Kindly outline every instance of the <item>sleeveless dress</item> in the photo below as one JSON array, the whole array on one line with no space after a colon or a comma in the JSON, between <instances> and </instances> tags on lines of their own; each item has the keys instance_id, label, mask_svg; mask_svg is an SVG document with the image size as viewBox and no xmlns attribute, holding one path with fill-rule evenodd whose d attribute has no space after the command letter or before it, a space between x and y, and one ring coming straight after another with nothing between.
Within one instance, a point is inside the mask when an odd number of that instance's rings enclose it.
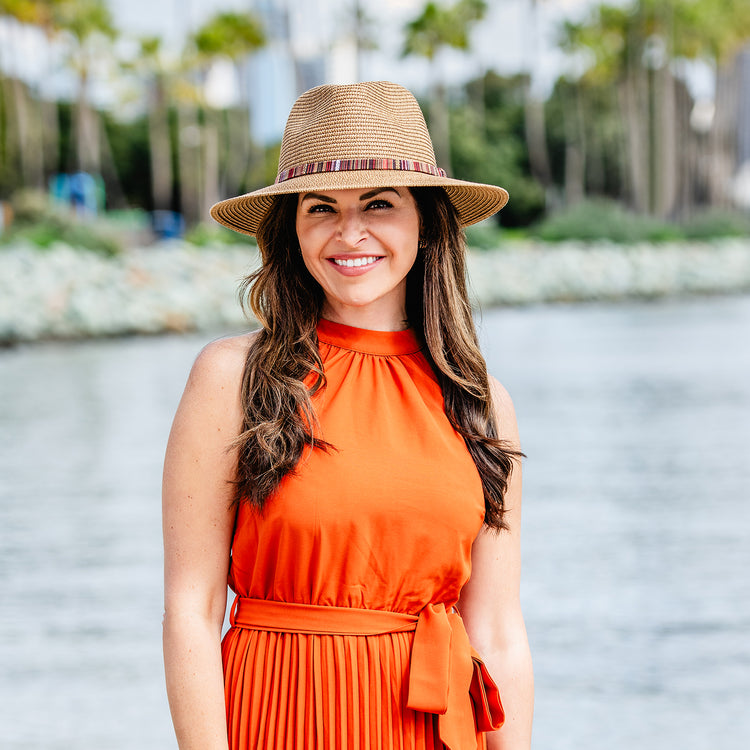
<instances>
[{"instance_id":1,"label":"sleeveless dress","mask_svg":"<svg viewBox=\"0 0 750 750\"><path fill-rule=\"evenodd\" d=\"M413 331L377 332L320 320L317 331L327 384L313 398L321 435L335 449L307 451L293 475L287 475L261 514L244 504L239 508L232 546L229 586L238 596L222 646L230 749L413 750L448 747L453 750L484 747L484 734L475 730L466 669L468 641L459 616L451 610L470 574L471 545L483 522L484 504L481 480L464 442L445 417L440 387Z\"/></svg>"}]
</instances>

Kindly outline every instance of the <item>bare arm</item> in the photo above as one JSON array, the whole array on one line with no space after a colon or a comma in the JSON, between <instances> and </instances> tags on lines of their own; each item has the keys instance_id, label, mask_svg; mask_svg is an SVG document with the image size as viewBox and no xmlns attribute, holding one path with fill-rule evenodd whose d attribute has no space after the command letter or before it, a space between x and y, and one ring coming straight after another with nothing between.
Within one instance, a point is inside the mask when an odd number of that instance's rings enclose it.
<instances>
[{"instance_id":1,"label":"bare arm","mask_svg":"<svg viewBox=\"0 0 750 750\"><path fill-rule=\"evenodd\" d=\"M532 666L526 631L520 604L520 576L521 468L520 461L515 461L505 497L507 530L499 533L483 529L475 540L472 551L472 575L462 591L459 607L472 643L482 656L499 687L507 720L501 729L487 735L488 750L526 750L530 747L534 689ZM514 409L509 395L497 381L491 379L493 400L501 437L518 449L519 440Z\"/></svg>"},{"instance_id":2,"label":"bare arm","mask_svg":"<svg viewBox=\"0 0 750 750\"><path fill-rule=\"evenodd\" d=\"M178 744L181 750L227 750L227 732L220 645L221 631L226 605L227 580L234 515L231 505L232 486L229 481L236 475L236 453L226 450L241 427L239 385L247 344L246 336L213 343L206 347L195 362L175 417L167 448L163 481L163 523L165 562L165 609L163 639L167 691Z\"/></svg>"}]
</instances>

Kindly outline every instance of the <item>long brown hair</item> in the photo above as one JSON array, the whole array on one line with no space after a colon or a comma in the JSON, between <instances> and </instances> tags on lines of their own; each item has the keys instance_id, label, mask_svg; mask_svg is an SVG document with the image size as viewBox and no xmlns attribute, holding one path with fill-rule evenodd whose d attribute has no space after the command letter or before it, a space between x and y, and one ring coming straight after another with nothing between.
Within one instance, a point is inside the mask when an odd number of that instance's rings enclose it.
<instances>
[{"instance_id":1,"label":"long brown hair","mask_svg":"<svg viewBox=\"0 0 750 750\"><path fill-rule=\"evenodd\" d=\"M336 448L316 436L316 422L311 396L326 384L318 346L316 326L322 310L323 292L303 264L295 231L297 195L277 196L259 228L257 238L263 265L243 281L240 294L242 303L263 326L248 351L241 389L245 426L235 442L239 454L235 498L262 509L285 475L295 470L305 448L328 450ZM499 438L485 362L479 348L466 286L466 244L455 210L443 188L411 188L420 216L420 251L407 279L407 314L410 325L425 340L427 356L442 388L446 416L465 442L481 477L485 502L485 525L497 529L503 529L504 497L514 458L521 454Z\"/></svg>"}]
</instances>

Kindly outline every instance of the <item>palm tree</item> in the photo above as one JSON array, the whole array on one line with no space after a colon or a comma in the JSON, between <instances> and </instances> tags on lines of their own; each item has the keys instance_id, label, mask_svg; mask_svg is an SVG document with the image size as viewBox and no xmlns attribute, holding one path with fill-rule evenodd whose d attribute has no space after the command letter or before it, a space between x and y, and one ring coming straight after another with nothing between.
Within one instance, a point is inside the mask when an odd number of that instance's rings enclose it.
<instances>
[{"instance_id":1,"label":"palm tree","mask_svg":"<svg viewBox=\"0 0 750 750\"><path fill-rule=\"evenodd\" d=\"M170 72L164 58L161 39L157 37L144 37L139 40L140 53L132 67L146 80L149 142L152 202L154 210L167 210L171 208L173 183L172 154L169 124L169 105L167 89L167 80Z\"/></svg>"},{"instance_id":2,"label":"palm tree","mask_svg":"<svg viewBox=\"0 0 750 750\"><path fill-rule=\"evenodd\" d=\"M676 83L671 63L676 59L701 59L713 61L717 68L717 114L709 141L713 150L709 177L713 204L724 200L731 169L726 153L727 134L731 129L731 109L727 104L725 70L742 43L750 37L750 4L745 0L730 0L720 3L709 0L634 0L630 6L598 5L585 23L565 23L561 42L568 51L586 50L595 62L583 78L611 85L618 90L625 128L632 197L635 208L665 216L678 210L680 155L692 149L688 128L678 118Z\"/></svg>"},{"instance_id":3,"label":"palm tree","mask_svg":"<svg viewBox=\"0 0 750 750\"><path fill-rule=\"evenodd\" d=\"M539 0L528 0L528 21L527 26L529 38L527 48L527 73L525 81L524 112L526 138L532 175L546 189L550 188L552 182L548 154L543 100L538 97L532 86L533 75L539 55L539 35L538 12Z\"/></svg>"},{"instance_id":4,"label":"palm tree","mask_svg":"<svg viewBox=\"0 0 750 750\"><path fill-rule=\"evenodd\" d=\"M12 152L17 150L17 156L20 163L20 176L23 185L38 188L43 187L45 178L45 155L52 169L56 168L57 150L57 109L54 103L43 102L37 97L32 96L28 87L17 76L1 79L6 108L5 125L7 130L5 155L6 161L13 158ZM0 0L0 14L12 19L16 22L36 26L50 38L56 30L55 11L60 0Z\"/></svg>"},{"instance_id":5,"label":"palm tree","mask_svg":"<svg viewBox=\"0 0 750 750\"><path fill-rule=\"evenodd\" d=\"M207 70L220 59L229 59L234 64L238 81L244 81L242 65L247 57L266 43L266 36L257 18L249 13L221 12L212 17L192 35L191 42L204 83ZM224 191L221 186L221 156L219 146L219 120L216 112L206 105L202 132L203 156L203 185L200 216L207 216L209 207L221 198L221 192L235 191L242 182L249 166L250 151L249 144L249 123L247 110L242 111L243 128L231 127L232 113L226 113L230 123L224 173ZM203 105L207 104L203 95Z\"/></svg>"},{"instance_id":6,"label":"palm tree","mask_svg":"<svg viewBox=\"0 0 750 750\"><path fill-rule=\"evenodd\" d=\"M468 50L470 46L469 32L472 26L486 15L487 3L483 0L458 0L452 6L444 7L435 2L427 2L420 15L407 24L405 30L405 41L401 56L415 55L426 58L429 62L432 75L429 114L429 123L438 162L450 173L450 135L447 93L441 72L436 62L440 52L448 47L461 50Z\"/></svg>"},{"instance_id":7,"label":"palm tree","mask_svg":"<svg viewBox=\"0 0 750 750\"><path fill-rule=\"evenodd\" d=\"M78 76L78 87L75 110L75 122L77 165L79 170L98 174L102 173L102 143L103 135L98 115L89 102L89 87L92 70L105 50L105 46L116 38L117 34L111 13L105 0L60 0L55 11L56 25L68 34L74 43L71 52L71 63Z\"/></svg>"}]
</instances>

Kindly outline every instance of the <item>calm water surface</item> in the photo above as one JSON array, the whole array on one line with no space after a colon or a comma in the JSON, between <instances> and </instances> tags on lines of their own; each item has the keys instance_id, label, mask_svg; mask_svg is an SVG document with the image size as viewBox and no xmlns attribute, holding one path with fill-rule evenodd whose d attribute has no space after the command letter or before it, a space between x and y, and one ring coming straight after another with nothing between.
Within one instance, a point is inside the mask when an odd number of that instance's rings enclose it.
<instances>
[{"instance_id":1,"label":"calm water surface","mask_svg":"<svg viewBox=\"0 0 750 750\"><path fill-rule=\"evenodd\" d=\"M750 297L616 306L546 307L485 312L481 322L483 343L490 367L514 396L525 451L524 568L523 600L535 663L537 694L534 748L541 750L746 750L750 741ZM21 347L0 352L0 747L9 749L143 750L175 748L163 686L160 639L162 603L159 487L162 456L170 422L192 360L209 335Z\"/></svg>"}]
</instances>

